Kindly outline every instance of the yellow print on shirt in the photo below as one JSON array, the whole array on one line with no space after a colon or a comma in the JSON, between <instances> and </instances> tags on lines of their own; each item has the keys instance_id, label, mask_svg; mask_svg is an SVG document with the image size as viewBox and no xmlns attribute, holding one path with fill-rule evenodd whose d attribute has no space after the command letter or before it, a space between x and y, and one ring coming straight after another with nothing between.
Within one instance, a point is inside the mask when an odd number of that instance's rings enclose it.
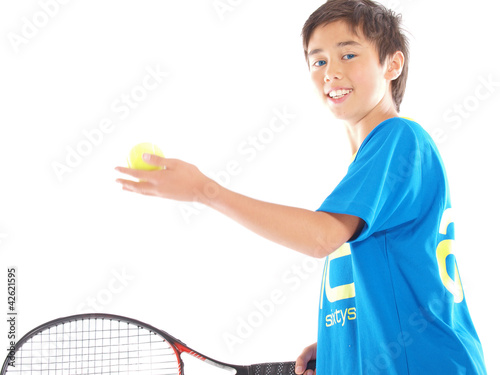
<instances>
[{"instance_id":1,"label":"yellow print on shirt","mask_svg":"<svg viewBox=\"0 0 500 375\"><path fill-rule=\"evenodd\" d=\"M345 244L331 254L327 258L323 275L322 291L321 295L320 306L321 310L323 307L323 296L326 296L327 300L331 303L338 301L355 297L355 290L354 283L346 284L332 287L330 284L330 276L331 262L346 256L352 256L349 244ZM330 327L334 325L339 325L344 326L347 321L356 319L356 307L348 307L342 310L336 309L333 311L332 309L330 314L326 315L325 320L326 327Z\"/></svg>"},{"instance_id":2,"label":"yellow print on shirt","mask_svg":"<svg viewBox=\"0 0 500 375\"><path fill-rule=\"evenodd\" d=\"M323 296L326 295L327 299L331 303L341 300L355 297L355 292L354 283L331 287L330 282L330 271L331 267L330 263L334 260L343 257L352 255L349 244L345 244L328 256L323 275L322 290L320 304L320 308L323 309Z\"/></svg>"},{"instance_id":3,"label":"yellow print on shirt","mask_svg":"<svg viewBox=\"0 0 500 375\"><path fill-rule=\"evenodd\" d=\"M341 326L344 326L347 320L355 320L356 318L356 308L354 307L349 307L351 308L347 308L344 310L339 310L337 309L330 314L325 317L326 325L326 327L330 327L337 324L341 324Z\"/></svg>"},{"instance_id":4,"label":"yellow print on shirt","mask_svg":"<svg viewBox=\"0 0 500 375\"><path fill-rule=\"evenodd\" d=\"M436 255L440 277L442 282L445 287L454 297L454 302L459 303L463 301L464 297L463 289L456 262L455 263L453 272L455 280L449 275L446 264L446 260L449 255L453 255L453 250L452 248L454 241L453 239L448 239L440 242L437 247L436 251ZM453 210L450 208L445 210L442 217L439 229L439 233L446 236L448 227L453 221Z\"/></svg>"}]
</instances>

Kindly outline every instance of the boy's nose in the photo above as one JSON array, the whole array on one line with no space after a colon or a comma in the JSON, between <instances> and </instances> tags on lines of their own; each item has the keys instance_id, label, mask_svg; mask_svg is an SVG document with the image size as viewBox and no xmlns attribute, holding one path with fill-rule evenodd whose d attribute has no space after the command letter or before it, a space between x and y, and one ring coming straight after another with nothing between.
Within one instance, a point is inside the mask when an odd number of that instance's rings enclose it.
<instances>
[{"instance_id":1,"label":"boy's nose","mask_svg":"<svg viewBox=\"0 0 500 375\"><path fill-rule=\"evenodd\" d=\"M331 66L325 73L324 82L327 83L332 81L336 79L340 79L342 75L339 69L335 67Z\"/></svg>"}]
</instances>

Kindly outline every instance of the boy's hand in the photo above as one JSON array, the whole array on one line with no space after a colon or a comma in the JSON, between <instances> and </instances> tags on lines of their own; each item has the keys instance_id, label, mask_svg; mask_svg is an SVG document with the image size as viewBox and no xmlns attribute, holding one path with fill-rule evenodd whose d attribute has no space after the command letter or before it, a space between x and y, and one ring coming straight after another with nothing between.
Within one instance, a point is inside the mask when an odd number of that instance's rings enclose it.
<instances>
[{"instance_id":1,"label":"boy's hand","mask_svg":"<svg viewBox=\"0 0 500 375\"><path fill-rule=\"evenodd\" d=\"M312 375L316 373L316 371L310 370L306 371L307 363L311 360L317 359L316 358L317 342L305 348L296 361L295 372L299 375Z\"/></svg>"},{"instance_id":2,"label":"boy's hand","mask_svg":"<svg viewBox=\"0 0 500 375\"><path fill-rule=\"evenodd\" d=\"M216 195L219 189L219 185L201 173L195 166L176 159L167 159L156 155L144 154L143 159L148 163L162 168L161 170L147 171L119 167L115 170L140 180L134 181L123 179L115 180L122 185L123 190L134 192L145 195L156 196L179 201L195 201L204 203L208 197Z\"/></svg>"}]
</instances>

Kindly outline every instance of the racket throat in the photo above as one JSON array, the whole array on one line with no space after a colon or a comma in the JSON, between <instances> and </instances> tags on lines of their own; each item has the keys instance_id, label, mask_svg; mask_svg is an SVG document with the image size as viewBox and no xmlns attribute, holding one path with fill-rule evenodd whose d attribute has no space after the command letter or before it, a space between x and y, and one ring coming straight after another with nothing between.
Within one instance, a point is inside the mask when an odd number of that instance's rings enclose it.
<instances>
[{"instance_id":1,"label":"racket throat","mask_svg":"<svg viewBox=\"0 0 500 375\"><path fill-rule=\"evenodd\" d=\"M205 363L226 371L232 375L249 375L247 367L231 365L206 357L190 349L186 348L188 350L183 350L183 354L185 353Z\"/></svg>"}]
</instances>

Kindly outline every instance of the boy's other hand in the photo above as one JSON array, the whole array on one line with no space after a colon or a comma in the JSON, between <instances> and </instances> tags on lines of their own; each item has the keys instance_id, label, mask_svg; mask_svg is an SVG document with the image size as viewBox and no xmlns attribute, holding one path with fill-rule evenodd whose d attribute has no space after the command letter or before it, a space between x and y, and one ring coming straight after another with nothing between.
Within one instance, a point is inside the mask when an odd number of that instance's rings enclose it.
<instances>
[{"instance_id":1,"label":"boy's other hand","mask_svg":"<svg viewBox=\"0 0 500 375\"><path fill-rule=\"evenodd\" d=\"M134 181L126 179L117 179L116 181L122 185L123 190L129 191L145 195L156 196L179 201L196 201L202 203L212 196L216 195L220 186L214 181L202 174L196 166L177 159L167 159L156 155L144 154L142 159L149 164L163 168L159 170L146 171L120 167L115 168L117 171L137 179L139 181Z\"/></svg>"},{"instance_id":2,"label":"boy's other hand","mask_svg":"<svg viewBox=\"0 0 500 375\"><path fill-rule=\"evenodd\" d=\"M314 370L306 370L308 362L312 360L316 359L317 343L315 343L303 349L303 351L299 356L296 361L295 371L297 375L313 375L317 372Z\"/></svg>"}]
</instances>

